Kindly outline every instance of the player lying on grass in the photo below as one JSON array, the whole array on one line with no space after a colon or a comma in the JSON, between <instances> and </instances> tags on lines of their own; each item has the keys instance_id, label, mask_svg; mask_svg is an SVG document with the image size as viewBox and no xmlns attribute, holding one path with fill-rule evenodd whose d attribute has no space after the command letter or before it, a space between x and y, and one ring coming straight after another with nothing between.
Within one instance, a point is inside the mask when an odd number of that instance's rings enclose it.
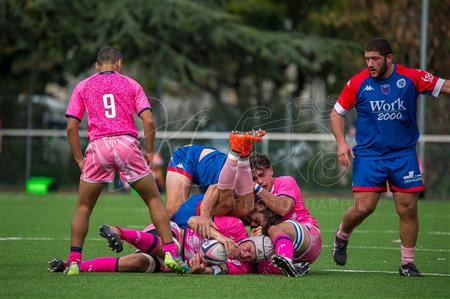
<instances>
[{"instance_id":1,"label":"player lying on grass","mask_svg":"<svg viewBox=\"0 0 450 299\"><path fill-rule=\"evenodd\" d=\"M203 194L204 192L208 198L208 186L217 184L220 176L221 170L227 159L227 155L219 151L212 147L191 144L179 148L173 153L168 165L167 171L166 182L167 191L166 198L166 206L171 219L179 208L187 199L192 185L198 185ZM240 153L242 150L248 156L252 147L256 142L260 141L266 131L258 130L244 133L238 132L231 132L230 139L231 144L238 148ZM223 208L226 212L221 212L222 215L228 213L233 206L233 200L231 197L218 201L223 203ZM220 196L230 196L228 192ZM235 159L236 163L239 158L239 153ZM209 192L217 191L217 189L212 189ZM215 208L217 209L221 208L219 204Z\"/></svg>"},{"instance_id":2,"label":"player lying on grass","mask_svg":"<svg viewBox=\"0 0 450 299\"><path fill-rule=\"evenodd\" d=\"M173 239L180 245L181 253L186 261L193 266L192 273L205 274L245 274L249 272L250 263L270 258L273 248L269 238L265 236L255 236L249 237L240 219L233 217L224 216L214 218L215 228L211 229L214 238L225 245L229 259L220 265L208 267L201 257L201 245L207 240L189 228L181 230L175 223L171 222ZM80 272L148 272L169 271L163 266L161 241L153 225L141 231L106 225L101 225L100 230L100 235L108 240L108 244L114 252L122 252L122 239L140 251L136 253L121 257L103 257L81 262L80 267ZM60 272L64 270L65 264L63 260L53 259L50 263L49 272ZM199 217L193 217L188 221L193 226Z\"/></svg>"},{"instance_id":3,"label":"player lying on grass","mask_svg":"<svg viewBox=\"0 0 450 299\"><path fill-rule=\"evenodd\" d=\"M282 217L282 222L268 227L268 233L274 245L275 254L271 258L272 264L279 268L286 276L295 277L303 275L294 264L299 263L312 263L317 259L321 252L322 245L321 234L316 219L310 215L309 211L305 206L302 199L300 189L294 178L290 176L273 177L273 171L269 158L265 155L257 153L250 158L253 178L255 185L256 201ZM254 213L250 215L253 225L267 226L266 219L260 214ZM269 263L259 265L261 272L272 272L272 267Z\"/></svg>"}]
</instances>

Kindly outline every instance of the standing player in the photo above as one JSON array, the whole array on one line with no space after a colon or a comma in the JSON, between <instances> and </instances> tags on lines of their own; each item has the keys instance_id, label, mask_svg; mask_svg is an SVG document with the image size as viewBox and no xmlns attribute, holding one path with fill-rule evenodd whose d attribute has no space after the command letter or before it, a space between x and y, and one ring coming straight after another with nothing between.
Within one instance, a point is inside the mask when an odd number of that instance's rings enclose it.
<instances>
[{"instance_id":1,"label":"standing player","mask_svg":"<svg viewBox=\"0 0 450 299\"><path fill-rule=\"evenodd\" d=\"M317 259L321 252L322 245L321 234L316 219L310 215L309 211L305 206L303 202L300 189L295 179L290 176L273 177L273 171L269 158L265 155L258 153L251 156L250 160L257 201L265 206L274 213L282 216L282 222L276 224L269 227L268 233L274 245L275 254L271 258L272 264L281 270L286 276L293 277L298 277L304 275L309 269L309 265ZM267 220L257 216L259 214L252 214L249 218L257 224L264 227ZM263 273L273 273L272 267L266 263L262 263L258 269Z\"/></svg>"},{"instance_id":2,"label":"standing player","mask_svg":"<svg viewBox=\"0 0 450 299\"><path fill-rule=\"evenodd\" d=\"M129 183L140 195L148 207L151 217L161 236L166 266L180 272L188 270L187 266L178 258L176 246L172 240L167 212L163 205L154 180L150 173L148 165L152 160L152 155L155 132L155 125L150 106L142 88L137 82L130 78L120 74L123 57L119 50L113 47L106 47L98 51L96 69L98 73L82 81L76 86L70 99L66 114L68 119L67 134L72 153L81 171L78 201L76 210L72 220L71 233L71 248L68 261L67 275L76 275L79 271L79 264L82 258L82 249L89 225L89 218L105 182L112 182L116 173L120 175L121 180ZM78 127L86 111L88 119L88 137L89 143L84 158L80 148ZM144 125L144 131L146 143L146 150L143 158L138 138L138 132L134 123L134 111L140 117Z\"/></svg>"},{"instance_id":3,"label":"standing player","mask_svg":"<svg viewBox=\"0 0 450 299\"><path fill-rule=\"evenodd\" d=\"M386 191L386 181L394 193L395 206L400 219L401 259L400 276L421 276L414 263L415 248L418 232L417 202L419 192L424 190L416 153L416 145L419 135L416 121L417 99L418 94L430 94L436 97L442 92L450 93L450 82L436 77L424 71L409 68L393 63L393 54L390 44L384 38L372 38L365 47L365 59L367 68L349 80L340 95L331 114L331 124L338 146L337 151L340 164L346 167L350 166L349 156L353 157L352 189L354 200L353 207L347 210L335 236L332 255L337 265L345 265L347 258L346 249L351 232L368 216L375 210L381 192ZM357 113L356 145L353 151L344 138L344 117L355 106Z\"/></svg>"}]
</instances>

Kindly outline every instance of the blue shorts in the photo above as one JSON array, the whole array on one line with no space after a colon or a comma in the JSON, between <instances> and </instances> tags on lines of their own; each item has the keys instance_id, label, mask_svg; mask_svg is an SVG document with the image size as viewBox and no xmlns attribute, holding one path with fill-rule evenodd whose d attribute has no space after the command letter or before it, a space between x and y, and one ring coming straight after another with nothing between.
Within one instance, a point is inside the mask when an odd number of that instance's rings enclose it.
<instances>
[{"instance_id":1,"label":"blue shorts","mask_svg":"<svg viewBox=\"0 0 450 299\"><path fill-rule=\"evenodd\" d=\"M187 145L179 148L173 153L168 165L167 170L182 174L191 180L195 184L199 186L203 193L209 186L217 183L222 168L227 157L224 153L218 151L212 147L209 147L192 144L193 145ZM204 149L211 149L216 150L204 156L199 162L199 160L201 153Z\"/></svg>"},{"instance_id":2,"label":"blue shorts","mask_svg":"<svg viewBox=\"0 0 450 299\"><path fill-rule=\"evenodd\" d=\"M416 155L412 155L408 156L376 160L368 160L355 158L353 161L352 180L352 191L361 192L383 192L387 190L386 182L389 184L391 191L406 192L418 192L424 190L421 173Z\"/></svg>"},{"instance_id":3,"label":"blue shorts","mask_svg":"<svg viewBox=\"0 0 450 299\"><path fill-rule=\"evenodd\" d=\"M188 228L188 219L199 214L197 211L204 197L204 194L197 194L188 198L180 207L173 217L172 220L174 222L181 228Z\"/></svg>"}]
</instances>

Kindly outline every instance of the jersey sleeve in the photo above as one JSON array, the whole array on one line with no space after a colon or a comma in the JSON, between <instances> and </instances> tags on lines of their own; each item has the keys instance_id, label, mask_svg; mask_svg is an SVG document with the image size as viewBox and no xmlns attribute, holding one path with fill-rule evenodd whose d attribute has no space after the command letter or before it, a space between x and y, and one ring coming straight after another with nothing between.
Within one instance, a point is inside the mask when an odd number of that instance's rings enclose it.
<instances>
[{"instance_id":1,"label":"jersey sleeve","mask_svg":"<svg viewBox=\"0 0 450 299\"><path fill-rule=\"evenodd\" d=\"M434 97L438 97L445 80L434 76L432 74L422 70L416 69L409 69L409 71L413 76L413 80L415 84L417 92L421 94L426 94L431 95Z\"/></svg>"},{"instance_id":2,"label":"jersey sleeve","mask_svg":"<svg viewBox=\"0 0 450 299\"><path fill-rule=\"evenodd\" d=\"M228 274L231 275L248 274L250 269L250 264L246 262L242 262L238 260L233 259L229 259L224 263L227 265L228 269Z\"/></svg>"},{"instance_id":3,"label":"jersey sleeve","mask_svg":"<svg viewBox=\"0 0 450 299\"><path fill-rule=\"evenodd\" d=\"M340 115L345 116L352 108L356 104L359 90L364 81L370 76L367 68L350 79L344 87L340 94L338 99L334 107L335 111Z\"/></svg>"},{"instance_id":4,"label":"jersey sleeve","mask_svg":"<svg viewBox=\"0 0 450 299\"><path fill-rule=\"evenodd\" d=\"M351 80L347 82L347 83L340 94L338 99L334 107L335 111L339 114L343 116L345 116L351 109L355 104L356 100L357 88L355 88L354 84L355 83Z\"/></svg>"},{"instance_id":5,"label":"jersey sleeve","mask_svg":"<svg viewBox=\"0 0 450 299\"><path fill-rule=\"evenodd\" d=\"M151 110L151 107L143 89L140 84L136 82L131 82L134 86L135 97L134 108L139 117L141 113L146 110Z\"/></svg>"},{"instance_id":6,"label":"jersey sleeve","mask_svg":"<svg viewBox=\"0 0 450 299\"><path fill-rule=\"evenodd\" d=\"M227 216L214 216L214 222L217 228L220 233L236 242L248 237L248 235L244 225L241 220L235 217Z\"/></svg>"},{"instance_id":7,"label":"jersey sleeve","mask_svg":"<svg viewBox=\"0 0 450 299\"><path fill-rule=\"evenodd\" d=\"M80 84L75 87L75 88L73 92L69 101L68 107L66 111L65 116L67 118L74 118L80 121L80 123L82 119L85 111L85 109L80 93Z\"/></svg>"},{"instance_id":8,"label":"jersey sleeve","mask_svg":"<svg viewBox=\"0 0 450 299\"><path fill-rule=\"evenodd\" d=\"M279 180L277 188L277 195L280 196L286 196L291 198L294 200L300 196L300 189L296 181L293 177L287 176L283 176L285 177L281 177L277 180Z\"/></svg>"}]
</instances>

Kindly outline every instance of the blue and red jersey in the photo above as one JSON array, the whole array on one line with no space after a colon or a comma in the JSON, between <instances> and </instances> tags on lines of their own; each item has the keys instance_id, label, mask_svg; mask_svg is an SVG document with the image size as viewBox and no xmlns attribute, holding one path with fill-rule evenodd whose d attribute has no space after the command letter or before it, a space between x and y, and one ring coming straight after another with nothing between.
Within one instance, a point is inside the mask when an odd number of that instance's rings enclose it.
<instances>
[{"instance_id":1,"label":"blue and red jersey","mask_svg":"<svg viewBox=\"0 0 450 299\"><path fill-rule=\"evenodd\" d=\"M416 118L417 104L417 94L429 94L437 98L445 81L427 72L416 69L408 68L395 63L393 72L388 79L377 79L370 77L368 68L351 78L343 89L334 108L342 117L354 107L357 111L356 134L356 145L353 150L357 158L373 159L398 157L416 153L416 145L419 135Z\"/></svg>"}]
</instances>

